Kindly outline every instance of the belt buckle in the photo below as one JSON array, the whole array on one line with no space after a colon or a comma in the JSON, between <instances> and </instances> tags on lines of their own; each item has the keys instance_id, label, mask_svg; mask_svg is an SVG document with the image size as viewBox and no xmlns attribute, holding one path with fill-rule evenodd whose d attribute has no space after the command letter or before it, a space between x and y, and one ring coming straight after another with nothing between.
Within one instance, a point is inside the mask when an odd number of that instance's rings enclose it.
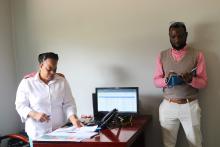
<instances>
[{"instance_id":1,"label":"belt buckle","mask_svg":"<svg viewBox=\"0 0 220 147\"><path fill-rule=\"evenodd\" d=\"M187 103L191 102L190 101L189 98L186 99Z\"/></svg>"},{"instance_id":2,"label":"belt buckle","mask_svg":"<svg viewBox=\"0 0 220 147\"><path fill-rule=\"evenodd\" d=\"M180 104L185 104L190 102L191 101L187 98L185 99L180 99L176 101L175 102L175 103Z\"/></svg>"}]
</instances>

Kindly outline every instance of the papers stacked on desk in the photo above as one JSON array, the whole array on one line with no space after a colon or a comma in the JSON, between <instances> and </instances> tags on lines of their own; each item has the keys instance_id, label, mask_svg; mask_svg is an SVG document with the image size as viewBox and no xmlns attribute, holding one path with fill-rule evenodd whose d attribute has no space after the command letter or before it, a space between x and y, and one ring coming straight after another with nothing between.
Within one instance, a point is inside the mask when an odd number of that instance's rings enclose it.
<instances>
[{"instance_id":1,"label":"papers stacked on desk","mask_svg":"<svg viewBox=\"0 0 220 147\"><path fill-rule=\"evenodd\" d=\"M96 130L97 126L86 126L79 128L77 128L73 126L69 127L60 128L50 133L44 135L37 139L35 140L38 141L68 141L79 142L85 139L88 139L98 134L97 132L93 132Z\"/></svg>"}]
</instances>

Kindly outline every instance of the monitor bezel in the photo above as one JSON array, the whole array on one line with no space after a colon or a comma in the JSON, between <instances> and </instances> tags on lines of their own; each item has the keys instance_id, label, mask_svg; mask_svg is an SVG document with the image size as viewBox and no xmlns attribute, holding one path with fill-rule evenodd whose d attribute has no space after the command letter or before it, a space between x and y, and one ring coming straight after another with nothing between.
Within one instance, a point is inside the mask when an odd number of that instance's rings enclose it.
<instances>
[{"instance_id":1,"label":"monitor bezel","mask_svg":"<svg viewBox=\"0 0 220 147\"><path fill-rule=\"evenodd\" d=\"M139 87L96 87L95 90L94 110L94 115L104 115L108 113L110 111L98 111L98 90L106 89L110 90L111 89L115 90L113 89L135 89L137 96L136 94L137 100L136 98L137 108L137 112L125 112L119 111L117 112L121 115L138 115L139 113Z\"/></svg>"}]
</instances>

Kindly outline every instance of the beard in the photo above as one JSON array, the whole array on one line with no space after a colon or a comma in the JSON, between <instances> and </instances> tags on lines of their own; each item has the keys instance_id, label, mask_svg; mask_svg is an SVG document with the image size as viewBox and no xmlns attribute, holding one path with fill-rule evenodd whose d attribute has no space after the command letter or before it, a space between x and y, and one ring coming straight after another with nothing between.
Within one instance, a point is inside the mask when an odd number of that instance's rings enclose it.
<instances>
[{"instance_id":1,"label":"beard","mask_svg":"<svg viewBox=\"0 0 220 147\"><path fill-rule=\"evenodd\" d=\"M186 45L186 43L178 44L173 43L171 42L172 47L177 50L179 50L183 49Z\"/></svg>"}]
</instances>

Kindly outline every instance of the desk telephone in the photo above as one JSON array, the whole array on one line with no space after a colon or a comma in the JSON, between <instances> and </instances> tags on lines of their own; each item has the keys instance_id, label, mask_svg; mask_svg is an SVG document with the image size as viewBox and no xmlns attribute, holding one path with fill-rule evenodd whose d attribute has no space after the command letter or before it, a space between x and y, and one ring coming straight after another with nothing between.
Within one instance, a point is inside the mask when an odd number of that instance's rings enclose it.
<instances>
[{"instance_id":1,"label":"desk telephone","mask_svg":"<svg viewBox=\"0 0 220 147\"><path fill-rule=\"evenodd\" d=\"M110 124L113 119L115 118L118 113L118 110L116 109L114 109L112 110L104 116L98 124L98 126L96 130L97 131L107 128L108 124Z\"/></svg>"}]
</instances>

